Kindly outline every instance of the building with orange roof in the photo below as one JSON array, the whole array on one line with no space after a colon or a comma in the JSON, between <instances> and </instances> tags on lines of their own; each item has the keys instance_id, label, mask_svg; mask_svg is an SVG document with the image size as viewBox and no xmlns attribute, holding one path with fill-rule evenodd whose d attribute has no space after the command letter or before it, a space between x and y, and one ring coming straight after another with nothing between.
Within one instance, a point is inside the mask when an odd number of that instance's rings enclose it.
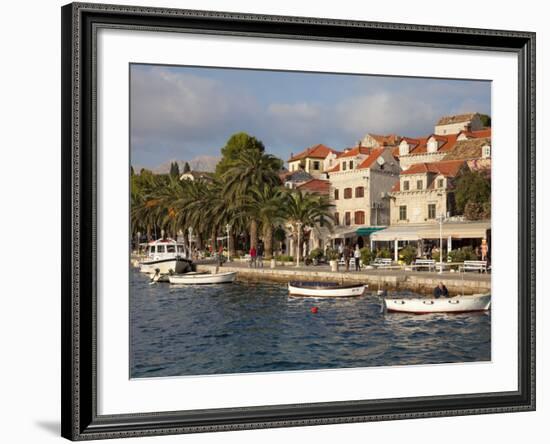
<instances>
[{"instance_id":1,"label":"building with orange roof","mask_svg":"<svg viewBox=\"0 0 550 444\"><path fill-rule=\"evenodd\" d=\"M393 156L391 147L366 147L359 145L345 151L336 158L334 166L326 172L330 183L330 198L333 205L336 229L333 238L349 239L353 242L358 242L360 246L367 245L367 239L360 233L367 232L369 227L379 227L389 224L390 215L389 202L386 196L399 175L400 169L398 160Z\"/></svg>"},{"instance_id":2,"label":"building with orange roof","mask_svg":"<svg viewBox=\"0 0 550 444\"><path fill-rule=\"evenodd\" d=\"M468 169L467 163L463 160L451 160L435 162L414 164L407 169L401 172L400 176L391 189L390 195L391 199L390 212L391 225L410 224L437 223L437 216L443 215L446 217L455 216L454 191L455 179L464 171Z\"/></svg>"},{"instance_id":3,"label":"building with orange roof","mask_svg":"<svg viewBox=\"0 0 550 444\"><path fill-rule=\"evenodd\" d=\"M463 131L474 131L481 130L484 126L479 113L463 113L465 114L460 114L441 117L435 126L434 132L438 135L444 135L457 134Z\"/></svg>"},{"instance_id":4,"label":"building with orange roof","mask_svg":"<svg viewBox=\"0 0 550 444\"><path fill-rule=\"evenodd\" d=\"M317 178L321 178L324 172L332 167L335 159L340 152L322 144L318 144L308 148L301 152L295 155L292 154L288 161L289 171L292 172L302 170Z\"/></svg>"}]
</instances>

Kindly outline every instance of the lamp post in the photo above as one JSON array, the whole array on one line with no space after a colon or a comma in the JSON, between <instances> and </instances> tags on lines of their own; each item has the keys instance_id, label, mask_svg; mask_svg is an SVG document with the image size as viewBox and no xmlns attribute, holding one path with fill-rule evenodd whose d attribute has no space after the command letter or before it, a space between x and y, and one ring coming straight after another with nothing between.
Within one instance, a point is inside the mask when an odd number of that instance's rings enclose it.
<instances>
[{"instance_id":1,"label":"lamp post","mask_svg":"<svg viewBox=\"0 0 550 444\"><path fill-rule=\"evenodd\" d=\"M230 234L230 228L231 228L230 224L226 224L227 242L227 255L228 259L226 260L230 261L231 260L230 255L230 248L229 244Z\"/></svg>"},{"instance_id":2,"label":"lamp post","mask_svg":"<svg viewBox=\"0 0 550 444\"><path fill-rule=\"evenodd\" d=\"M296 267L299 267L300 255L300 235L302 224L303 223L299 222L297 224L298 229L297 238L297 260Z\"/></svg>"},{"instance_id":3,"label":"lamp post","mask_svg":"<svg viewBox=\"0 0 550 444\"><path fill-rule=\"evenodd\" d=\"M442 243L443 239L442 230L442 226L445 219L445 216L441 213L437 218L437 219L439 223L440 239L439 246L440 251L439 266L439 272L437 273L442 274L443 272L443 248Z\"/></svg>"}]
</instances>

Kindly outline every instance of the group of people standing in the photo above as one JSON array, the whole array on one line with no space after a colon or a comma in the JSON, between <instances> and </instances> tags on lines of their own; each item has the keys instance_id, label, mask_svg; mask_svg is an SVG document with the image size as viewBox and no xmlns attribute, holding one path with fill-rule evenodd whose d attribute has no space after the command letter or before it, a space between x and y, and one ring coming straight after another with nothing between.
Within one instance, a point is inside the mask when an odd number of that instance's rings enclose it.
<instances>
[{"instance_id":1,"label":"group of people standing","mask_svg":"<svg viewBox=\"0 0 550 444\"><path fill-rule=\"evenodd\" d=\"M249 251L250 258L249 265L250 268L263 268L263 257L264 253L263 244L259 243L257 247L251 246L251 247Z\"/></svg>"},{"instance_id":2,"label":"group of people standing","mask_svg":"<svg viewBox=\"0 0 550 444\"><path fill-rule=\"evenodd\" d=\"M344 259L345 265L345 271L349 271L350 267L353 264L355 268L355 271L360 271L360 262L361 254L358 243L354 248L349 245L339 244L338 251L340 256L340 260Z\"/></svg>"}]
</instances>

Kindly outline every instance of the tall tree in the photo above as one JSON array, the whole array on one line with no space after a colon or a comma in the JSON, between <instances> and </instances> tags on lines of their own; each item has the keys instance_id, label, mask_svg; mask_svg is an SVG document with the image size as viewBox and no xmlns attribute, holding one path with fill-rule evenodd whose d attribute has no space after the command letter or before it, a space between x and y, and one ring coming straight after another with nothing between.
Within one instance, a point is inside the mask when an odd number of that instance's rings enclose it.
<instances>
[{"instance_id":1,"label":"tall tree","mask_svg":"<svg viewBox=\"0 0 550 444\"><path fill-rule=\"evenodd\" d=\"M191 169L189 163L186 161L184 165L183 172L183 173L187 173L191 171Z\"/></svg>"},{"instance_id":2,"label":"tall tree","mask_svg":"<svg viewBox=\"0 0 550 444\"><path fill-rule=\"evenodd\" d=\"M261 186L263 184L273 187L281 184L278 173L282 167L282 161L271 155L265 154L261 151L254 149L241 151L234 160L229 163L228 168L221 177L224 184L223 189L223 193L226 199L234 205L241 206L246 209L246 203L249 198L252 188ZM249 220L250 240L251 247L257 247L258 227L258 223L259 215L249 207L247 214Z\"/></svg>"},{"instance_id":3,"label":"tall tree","mask_svg":"<svg viewBox=\"0 0 550 444\"><path fill-rule=\"evenodd\" d=\"M482 123L484 127L491 127L491 118L489 115L485 114L480 114L480 118Z\"/></svg>"},{"instance_id":4,"label":"tall tree","mask_svg":"<svg viewBox=\"0 0 550 444\"><path fill-rule=\"evenodd\" d=\"M254 137L251 136L244 132L240 132L232 135L221 150L222 157L216 166L216 175L221 176L229 169L234 161L238 159L239 155L244 151L257 151L264 154L265 148L262 142Z\"/></svg>"},{"instance_id":5,"label":"tall tree","mask_svg":"<svg viewBox=\"0 0 550 444\"><path fill-rule=\"evenodd\" d=\"M314 228L323 225L332 231L333 216L331 210L333 206L329 202L328 197L322 195L310 194L298 190L289 192L289 196L285 206L285 218L290 227L292 232L296 239L300 233L300 239L304 239L304 228L309 227ZM296 256L300 257L300 246L296 241Z\"/></svg>"},{"instance_id":6,"label":"tall tree","mask_svg":"<svg viewBox=\"0 0 550 444\"><path fill-rule=\"evenodd\" d=\"M179 166L177 162L177 161L173 162L172 161L170 168L170 176L177 177L179 178L180 175Z\"/></svg>"},{"instance_id":7,"label":"tall tree","mask_svg":"<svg viewBox=\"0 0 550 444\"><path fill-rule=\"evenodd\" d=\"M258 218L262 229L262 235L264 242L264 248L266 259L271 259L273 254L273 234L274 226L282 222L284 217L284 209L287 196L282 187L276 187L263 183L264 184L252 186L244 207L249 209L251 214Z\"/></svg>"},{"instance_id":8,"label":"tall tree","mask_svg":"<svg viewBox=\"0 0 550 444\"><path fill-rule=\"evenodd\" d=\"M457 178L455 190L455 198L457 210L459 214L464 214L468 217L464 212L469 203L471 208L476 207L482 207L488 203L490 203L491 197L491 183L486 174L476 171L468 171L463 173ZM481 211L477 212L472 210L467 213L471 215L483 213Z\"/></svg>"}]
</instances>

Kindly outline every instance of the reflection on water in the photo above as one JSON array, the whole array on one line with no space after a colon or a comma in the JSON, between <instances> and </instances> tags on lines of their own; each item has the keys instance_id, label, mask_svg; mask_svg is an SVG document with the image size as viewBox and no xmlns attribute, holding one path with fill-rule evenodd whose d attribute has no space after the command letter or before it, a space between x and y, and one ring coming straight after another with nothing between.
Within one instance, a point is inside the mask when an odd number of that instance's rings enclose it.
<instances>
[{"instance_id":1,"label":"reflection on water","mask_svg":"<svg viewBox=\"0 0 550 444\"><path fill-rule=\"evenodd\" d=\"M161 283L150 285L147 277L132 270L130 286L130 329L131 343L130 364L132 377L147 377L317 369L484 361L490 360L490 326L491 318L490 313L414 315L381 312L379 298L371 295L346 299L314 299L290 298L284 285L260 283L239 283L208 286L177 286ZM320 308L316 314L310 313L313 306Z\"/></svg>"}]
</instances>

